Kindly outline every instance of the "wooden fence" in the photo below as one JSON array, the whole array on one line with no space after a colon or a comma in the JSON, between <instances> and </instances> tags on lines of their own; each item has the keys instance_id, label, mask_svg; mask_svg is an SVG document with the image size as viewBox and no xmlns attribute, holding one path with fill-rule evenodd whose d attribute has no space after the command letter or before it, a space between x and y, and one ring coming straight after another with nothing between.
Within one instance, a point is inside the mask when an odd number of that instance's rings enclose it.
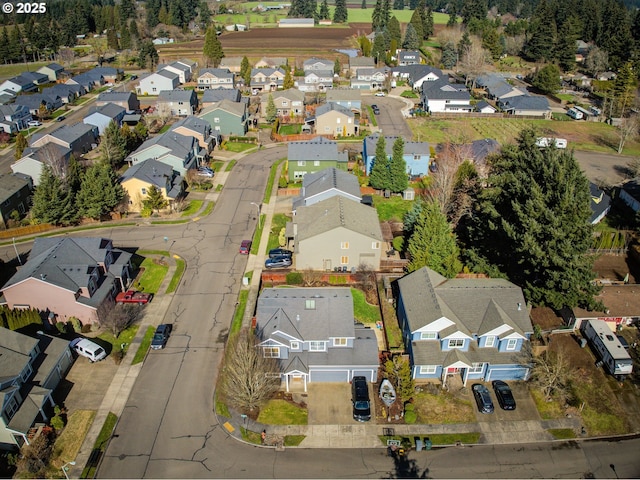
<instances>
[{"instance_id":1,"label":"wooden fence","mask_svg":"<svg viewBox=\"0 0 640 480\"><path fill-rule=\"evenodd\" d=\"M32 225L21 227L14 228L0 231L0 239L8 239L18 237L33 235L45 232L52 230L56 228L54 225L48 224L41 224L37 225Z\"/></svg>"}]
</instances>

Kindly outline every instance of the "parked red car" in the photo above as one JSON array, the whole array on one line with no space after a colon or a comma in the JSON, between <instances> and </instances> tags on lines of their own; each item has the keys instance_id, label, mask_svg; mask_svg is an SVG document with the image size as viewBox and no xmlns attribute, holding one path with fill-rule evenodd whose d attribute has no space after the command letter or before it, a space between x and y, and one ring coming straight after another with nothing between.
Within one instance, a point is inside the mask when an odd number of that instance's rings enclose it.
<instances>
[{"instance_id":1,"label":"parked red car","mask_svg":"<svg viewBox=\"0 0 640 480\"><path fill-rule=\"evenodd\" d=\"M250 240L242 240L239 250L239 253L249 255L251 249L252 241Z\"/></svg>"},{"instance_id":2,"label":"parked red car","mask_svg":"<svg viewBox=\"0 0 640 480\"><path fill-rule=\"evenodd\" d=\"M147 293L140 292L132 290L127 291L118 293L116 297L116 303L120 304L127 303L136 303L140 305L146 304L151 301L152 295Z\"/></svg>"}]
</instances>

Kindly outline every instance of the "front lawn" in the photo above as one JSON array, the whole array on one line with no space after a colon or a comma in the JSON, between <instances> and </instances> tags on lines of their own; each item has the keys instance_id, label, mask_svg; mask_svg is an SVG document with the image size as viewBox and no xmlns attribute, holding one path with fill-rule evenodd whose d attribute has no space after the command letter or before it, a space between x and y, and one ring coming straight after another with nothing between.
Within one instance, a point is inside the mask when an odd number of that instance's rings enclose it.
<instances>
[{"instance_id":1,"label":"front lawn","mask_svg":"<svg viewBox=\"0 0 640 480\"><path fill-rule=\"evenodd\" d=\"M194 200L190 201L188 206L183 210L181 216L185 217L193 215L199 211L204 203L203 200Z\"/></svg>"},{"instance_id":2,"label":"front lawn","mask_svg":"<svg viewBox=\"0 0 640 480\"><path fill-rule=\"evenodd\" d=\"M300 134L302 125L298 124L287 124L285 125L281 125L279 129L279 134L282 135L291 135Z\"/></svg>"},{"instance_id":3,"label":"front lawn","mask_svg":"<svg viewBox=\"0 0 640 480\"><path fill-rule=\"evenodd\" d=\"M133 288L148 293L156 294L158 291L162 282L168 271L168 265L164 262L160 263L160 260L147 257L144 260L140 266L140 268L144 270L134 284Z\"/></svg>"},{"instance_id":4,"label":"front lawn","mask_svg":"<svg viewBox=\"0 0 640 480\"><path fill-rule=\"evenodd\" d=\"M225 146L225 150L236 153L240 153L257 147L256 143L233 142L227 142Z\"/></svg>"},{"instance_id":5,"label":"front lawn","mask_svg":"<svg viewBox=\"0 0 640 480\"><path fill-rule=\"evenodd\" d=\"M417 93L415 91L411 90L405 90L399 95L404 98L409 98L413 99L415 98L419 98Z\"/></svg>"},{"instance_id":6,"label":"front lawn","mask_svg":"<svg viewBox=\"0 0 640 480\"><path fill-rule=\"evenodd\" d=\"M365 324L374 324L381 320L380 310L378 306L367 303L364 292L355 288L351 288L354 306L354 315L356 320Z\"/></svg>"},{"instance_id":7,"label":"front lawn","mask_svg":"<svg viewBox=\"0 0 640 480\"><path fill-rule=\"evenodd\" d=\"M91 426L97 412L90 410L76 410L69 415L67 423L59 437L55 441L52 464L55 464L59 469L65 463L76 458L88 431Z\"/></svg>"},{"instance_id":8,"label":"front lawn","mask_svg":"<svg viewBox=\"0 0 640 480\"><path fill-rule=\"evenodd\" d=\"M283 214L275 214L273 218L266 251L267 252L272 249L280 247L279 238L280 231L285 227L287 222L291 220L291 217Z\"/></svg>"},{"instance_id":9,"label":"front lawn","mask_svg":"<svg viewBox=\"0 0 640 480\"><path fill-rule=\"evenodd\" d=\"M285 400L277 399L272 399L262 408L258 417L257 422L269 425L306 425L308 420L308 410Z\"/></svg>"},{"instance_id":10,"label":"front lawn","mask_svg":"<svg viewBox=\"0 0 640 480\"><path fill-rule=\"evenodd\" d=\"M150 346L155 330L155 326L149 326L147 329L138 349L136 352L131 364L135 365L142 362L144 359Z\"/></svg>"},{"instance_id":11,"label":"front lawn","mask_svg":"<svg viewBox=\"0 0 640 480\"><path fill-rule=\"evenodd\" d=\"M110 331L104 331L97 337L100 339L110 343L112 345L112 349L111 353L117 352L121 350L121 345L125 345L124 349L122 349L124 354L126 352L133 339L134 339L140 325L135 324L130 326L126 329L120 333L119 337L114 337ZM139 308L137 305L134 307Z\"/></svg>"},{"instance_id":12,"label":"front lawn","mask_svg":"<svg viewBox=\"0 0 640 480\"><path fill-rule=\"evenodd\" d=\"M472 423L476 421L472 402L460 399L439 388L430 394L426 389L415 394L414 399L415 410L418 416L417 424L445 424Z\"/></svg>"}]
</instances>

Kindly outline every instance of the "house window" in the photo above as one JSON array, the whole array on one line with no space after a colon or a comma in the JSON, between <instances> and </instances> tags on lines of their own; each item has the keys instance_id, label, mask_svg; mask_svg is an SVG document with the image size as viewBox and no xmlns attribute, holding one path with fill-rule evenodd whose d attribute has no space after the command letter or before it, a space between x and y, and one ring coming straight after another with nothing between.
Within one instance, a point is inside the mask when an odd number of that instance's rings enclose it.
<instances>
[{"instance_id":1,"label":"house window","mask_svg":"<svg viewBox=\"0 0 640 480\"><path fill-rule=\"evenodd\" d=\"M298 341L292 341L291 340L290 345L291 350L298 350L300 349L300 345Z\"/></svg>"},{"instance_id":2,"label":"house window","mask_svg":"<svg viewBox=\"0 0 640 480\"><path fill-rule=\"evenodd\" d=\"M158 90L154 87L152 87L152 91L155 92Z\"/></svg>"},{"instance_id":3,"label":"house window","mask_svg":"<svg viewBox=\"0 0 640 480\"><path fill-rule=\"evenodd\" d=\"M417 161L421 159L421 156L419 155L414 155L413 158L413 160Z\"/></svg>"},{"instance_id":4,"label":"house window","mask_svg":"<svg viewBox=\"0 0 640 480\"><path fill-rule=\"evenodd\" d=\"M287 107L288 105L288 101L283 100L281 103L281 104L283 107Z\"/></svg>"},{"instance_id":5,"label":"house window","mask_svg":"<svg viewBox=\"0 0 640 480\"><path fill-rule=\"evenodd\" d=\"M494 347L495 345L496 337L494 336L488 336L486 339L485 343L485 347Z\"/></svg>"},{"instance_id":6,"label":"house window","mask_svg":"<svg viewBox=\"0 0 640 480\"><path fill-rule=\"evenodd\" d=\"M324 341L310 341L309 344L309 351L314 352L321 352L326 350Z\"/></svg>"},{"instance_id":7,"label":"house window","mask_svg":"<svg viewBox=\"0 0 640 480\"><path fill-rule=\"evenodd\" d=\"M336 121L336 123L340 124L341 123L341 119L339 118L337 118Z\"/></svg>"},{"instance_id":8,"label":"house window","mask_svg":"<svg viewBox=\"0 0 640 480\"><path fill-rule=\"evenodd\" d=\"M314 166L320 166L320 162L321 161L318 160L314 161Z\"/></svg>"},{"instance_id":9,"label":"house window","mask_svg":"<svg viewBox=\"0 0 640 480\"><path fill-rule=\"evenodd\" d=\"M17 411L19 407L18 403L15 398L16 397L11 397L10 401L9 401L7 406L5 408L6 415L8 420L11 420Z\"/></svg>"},{"instance_id":10,"label":"house window","mask_svg":"<svg viewBox=\"0 0 640 480\"><path fill-rule=\"evenodd\" d=\"M349 257L347 256L341 256L341 265L347 265L349 262Z\"/></svg>"},{"instance_id":11,"label":"house window","mask_svg":"<svg viewBox=\"0 0 640 480\"><path fill-rule=\"evenodd\" d=\"M141 191L142 195L147 195L147 191L146 188L142 187L144 188L141 188Z\"/></svg>"},{"instance_id":12,"label":"house window","mask_svg":"<svg viewBox=\"0 0 640 480\"><path fill-rule=\"evenodd\" d=\"M348 118L348 123L351 124L352 123L352 119L350 118Z\"/></svg>"},{"instance_id":13,"label":"house window","mask_svg":"<svg viewBox=\"0 0 640 480\"><path fill-rule=\"evenodd\" d=\"M420 366L419 373L423 375L434 374L436 373L437 367L436 365L428 365L424 366Z\"/></svg>"},{"instance_id":14,"label":"house window","mask_svg":"<svg viewBox=\"0 0 640 480\"><path fill-rule=\"evenodd\" d=\"M315 310L316 306L315 299L307 299L305 302L305 309L308 310Z\"/></svg>"},{"instance_id":15,"label":"house window","mask_svg":"<svg viewBox=\"0 0 640 480\"><path fill-rule=\"evenodd\" d=\"M349 249L349 243L348 241L346 242L341 242L341 249Z\"/></svg>"},{"instance_id":16,"label":"house window","mask_svg":"<svg viewBox=\"0 0 640 480\"><path fill-rule=\"evenodd\" d=\"M278 347L264 347L264 357L267 358L279 358L280 354L279 356L280 348Z\"/></svg>"},{"instance_id":17,"label":"house window","mask_svg":"<svg viewBox=\"0 0 640 480\"><path fill-rule=\"evenodd\" d=\"M300 161L298 161L298 166L306 166L306 161L302 160Z\"/></svg>"},{"instance_id":18,"label":"house window","mask_svg":"<svg viewBox=\"0 0 640 480\"><path fill-rule=\"evenodd\" d=\"M462 348L464 345L464 340L462 339L450 339L448 342L448 347L451 348Z\"/></svg>"},{"instance_id":19,"label":"house window","mask_svg":"<svg viewBox=\"0 0 640 480\"><path fill-rule=\"evenodd\" d=\"M220 119L219 117L215 117L214 119L214 123L220 123Z\"/></svg>"},{"instance_id":20,"label":"house window","mask_svg":"<svg viewBox=\"0 0 640 480\"><path fill-rule=\"evenodd\" d=\"M435 332L421 332L420 335L420 339L423 340L433 340L437 339L437 333Z\"/></svg>"},{"instance_id":21,"label":"house window","mask_svg":"<svg viewBox=\"0 0 640 480\"><path fill-rule=\"evenodd\" d=\"M468 370L468 374L469 373L479 374L482 373L484 368L484 364L482 363L472 363L472 367Z\"/></svg>"},{"instance_id":22,"label":"house window","mask_svg":"<svg viewBox=\"0 0 640 480\"><path fill-rule=\"evenodd\" d=\"M515 350L517 345L517 339L508 339L507 343L506 350Z\"/></svg>"},{"instance_id":23,"label":"house window","mask_svg":"<svg viewBox=\"0 0 640 480\"><path fill-rule=\"evenodd\" d=\"M372 242L372 249L376 249L376 250L380 248L380 242L379 242L375 241L377 242Z\"/></svg>"},{"instance_id":24,"label":"house window","mask_svg":"<svg viewBox=\"0 0 640 480\"><path fill-rule=\"evenodd\" d=\"M221 127L219 126L215 126L214 130L219 132L220 130L221 132Z\"/></svg>"},{"instance_id":25,"label":"house window","mask_svg":"<svg viewBox=\"0 0 640 480\"><path fill-rule=\"evenodd\" d=\"M338 346L347 346L347 338L334 338L333 341L333 346L337 347Z\"/></svg>"}]
</instances>

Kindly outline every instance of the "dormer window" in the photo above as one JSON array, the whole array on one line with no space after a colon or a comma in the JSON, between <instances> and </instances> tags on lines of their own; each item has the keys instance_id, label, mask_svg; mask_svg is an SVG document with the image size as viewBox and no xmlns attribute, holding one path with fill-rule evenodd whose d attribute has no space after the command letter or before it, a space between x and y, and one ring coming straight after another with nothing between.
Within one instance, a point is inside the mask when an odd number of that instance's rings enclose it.
<instances>
[{"instance_id":1,"label":"dormer window","mask_svg":"<svg viewBox=\"0 0 640 480\"><path fill-rule=\"evenodd\" d=\"M437 338L437 333L435 332L421 332L420 337L421 340L436 340Z\"/></svg>"},{"instance_id":2,"label":"dormer window","mask_svg":"<svg viewBox=\"0 0 640 480\"><path fill-rule=\"evenodd\" d=\"M464 340L462 339L450 339L448 342L448 347L451 349L458 348L462 348L464 345Z\"/></svg>"}]
</instances>

